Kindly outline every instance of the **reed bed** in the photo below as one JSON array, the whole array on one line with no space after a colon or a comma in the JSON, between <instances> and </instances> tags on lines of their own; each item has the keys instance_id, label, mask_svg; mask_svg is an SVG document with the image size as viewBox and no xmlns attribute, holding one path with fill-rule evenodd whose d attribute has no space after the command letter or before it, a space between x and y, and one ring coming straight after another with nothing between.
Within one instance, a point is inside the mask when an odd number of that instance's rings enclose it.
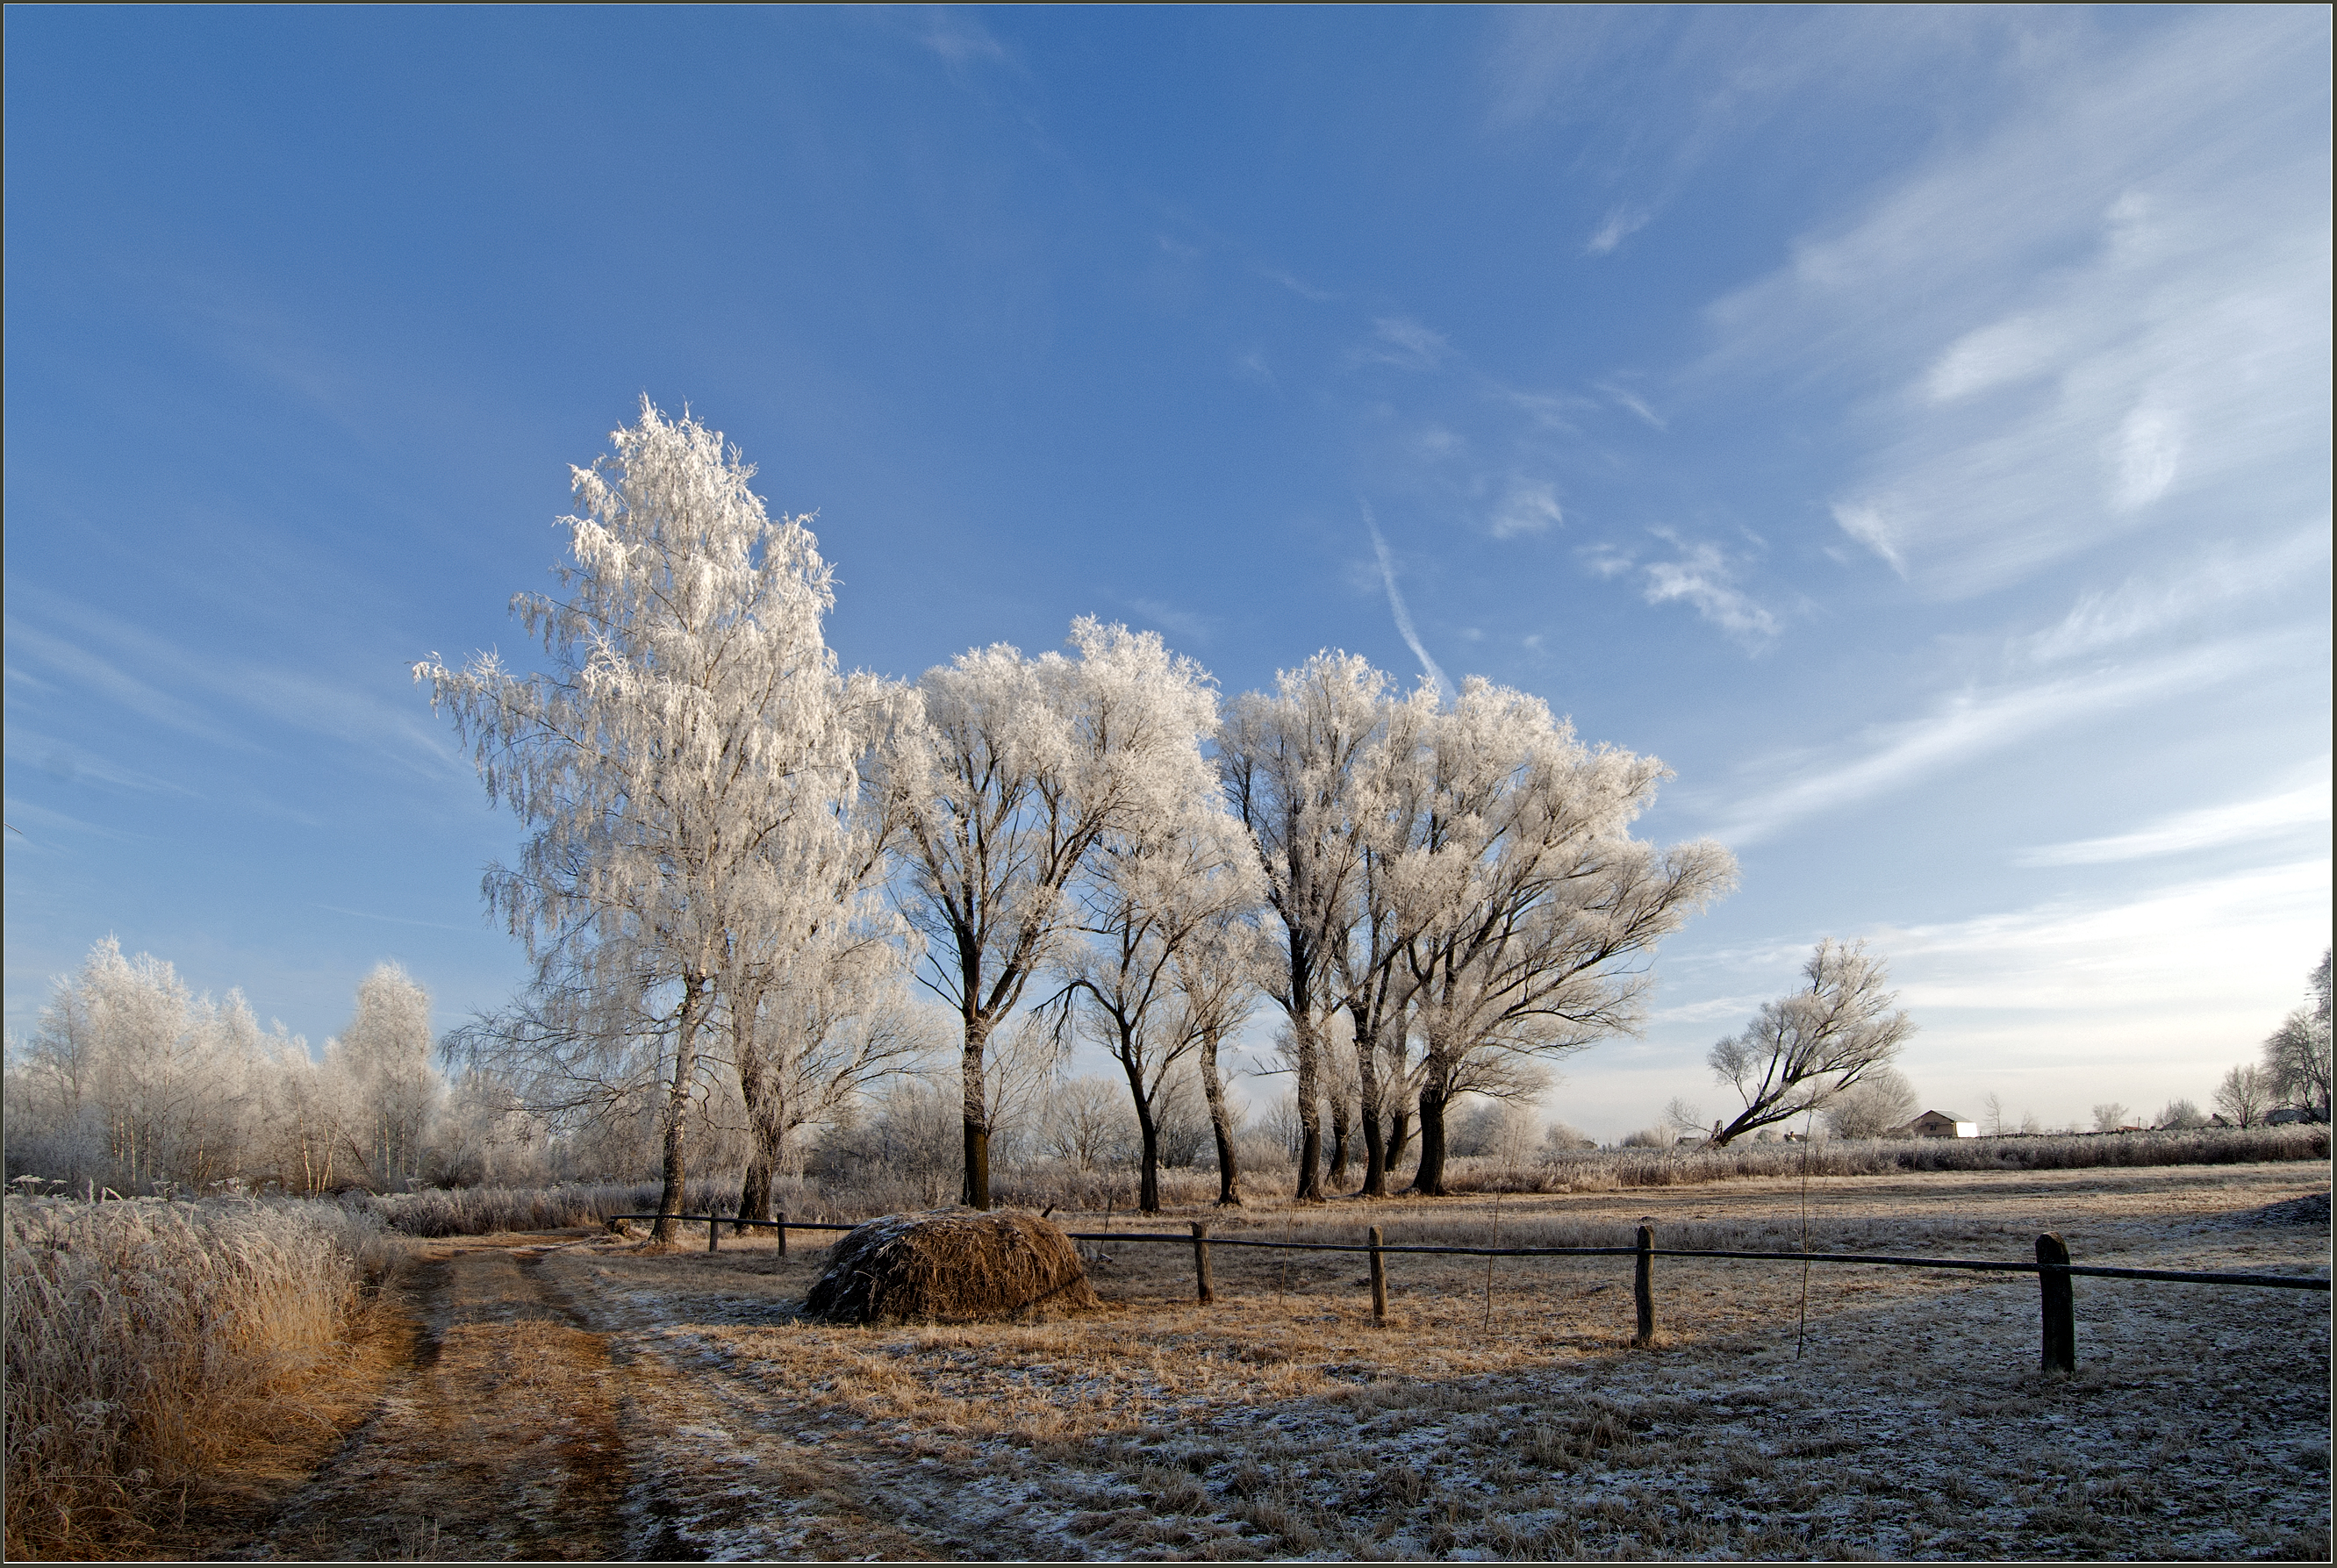
<instances>
[{"instance_id":1,"label":"reed bed","mask_svg":"<svg viewBox=\"0 0 2337 1568\"><path fill-rule=\"evenodd\" d=\"M1812 1143L1743 1142L1718 1148L1555 1152L1536 1164L1507 1166L1485 1157L1456 1161L1448 1168L1447 1186L1454 1191L1524 1192L1609 1191L1782 1176L1873 1176L1929 1172L1980 1172L2244 1164L2277 1161L2325 1161L2331 1156L2328 1126L2291 1124L2278 1127L1960 1138L1843 1139Z\"/></svg>"},{"instance_id":2,"label":"reed bed","mask_svg":"<svg viewBox=\"0 0 2337 1568\"><path fill-rule=\"evenodd\" d=\"M129 1549L145 1539L161 1509L224 1463L295 1425L319 1420L304 1407L303 1392L332 1359L360 1304L366 1272L387 1260L378 1222L333 1203L135 1201L96 1203L11 1196L5 1198L5 1392L0 1394L0 1464L5 1465L5 1542L7 1557L91 1556Z\"/></svg>"},{"instance_id":3,"label":"reed bed","mask_svg":"<svg viewBox=\"0 0 2337 1568\"><path fill-rule=\"evenodd\" d=\"M1446 1188L1454 1194L1593 1193L1786 1176L1883 1176L1922 1172L1984 1172L2328 1160L2330 1129L2316 1125L2264 1128L1950 1139L1827 1140L1815 1143L1743 1142L1722 1149L1544 1151L1532 1162L1505 1162L1491 1156L1457 1156L1446 1165ZM642 1182L437 1190L347 1200L405 1235L431 1238L594 1226L616 1213L655 1212L660 1193L659 1183ZM865 1170L848 1185L785 1178L774 1183L773 1206L798 1220L849 1220L945 1205L957 1196L955 1185ZM1137 1173L1124 1166L1079 1168L1061 1162L1037 1161L998 1168L992 1189L999 1206L1071 1212L1129 1211L1136 1205ZM1209 1167L1177 1167L1159 1173L1164 1209L1197 1209L1214 1204L1219 1186ZM690 1214L735 1214L738 1188L728 1178L691 1180L682 1209ZM1272 1205L1289 1194L1296 1167L1274 1163L1243 1170L1242 1185L1254 1200ZM1335 1193L1353 1192L1362 1182L1353 1165L1344 1180L1325 1183ZM1390 1192L1402 1192L1410 1180L1408 1169L1390 1176Z\"/></svg>"},{"instance_id":4,"label":"reed bed","mask_svg":"<svg viewBox=\"0 0 2337 1568\"><path fill-rule=\"evenodd\" d=\"M572 1183L544 1187L480 1187L436 1189L353 1200L398 1233L424 1239L598 1226L613 1214L656 1212L662 1189L659 1182ZM738 1183L698 1178L686 1184L683 1211L693 1214L737 1213Z\"/></svg>"}]
</instances>

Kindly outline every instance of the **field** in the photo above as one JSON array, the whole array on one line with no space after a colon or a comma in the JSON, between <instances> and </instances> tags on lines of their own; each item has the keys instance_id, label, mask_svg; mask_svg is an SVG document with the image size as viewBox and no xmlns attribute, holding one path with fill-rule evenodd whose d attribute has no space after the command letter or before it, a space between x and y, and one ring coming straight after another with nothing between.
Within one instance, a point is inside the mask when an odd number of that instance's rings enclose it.
<instances>
[{"instance_id":1,"label":"field","mask_svg":"<svg viewBox=\"0 0 2337 1568\"><path fill-rule=\"evenodd\" d=\"M2039 1375L2035 1279L1834 1266L1802 1272L1787 1264L1658 1260L1657 1345L1633 1349L1628 1259L1500 1261L1462 1259L1393 1259L1391 1321L1374 1324L1360 1257L1217 1250L1217 1306L1195 1305L1189 1249L1116 1242L1089 1248L1104 1310L1051 1322L866 1330L807 1325L790 1312L821 1265L802 1232L782 1262L768 1240L730 1241L713 1257L694 1239L671 1252L586 1231L419 1242L402 1284L407 1338L367 1416L299 1482L191 1516L178 1551L238 1557L1267 1557L1271 1556L2324 1557L2329 1544L2328 1297L2317 1293L2078 1281L2080 1371L2071 1379ZM2058 1230L2080 1262L2326 1273L2329 1228L2290 1201L2328 1189L2325 1168L2288 1164L1817 1179L1808 1193L1814 1247L2025 1258L2039 1230ZM1756 1179L1688 1188L1171 1214L1211 1219L1216 1234L1355 1240L1373 1222L1401 1241L1603 1243L1650 1217L1664 1245L1780 1246L1800 1236L1798 1183Z\"/></svg>"}]
</instances>

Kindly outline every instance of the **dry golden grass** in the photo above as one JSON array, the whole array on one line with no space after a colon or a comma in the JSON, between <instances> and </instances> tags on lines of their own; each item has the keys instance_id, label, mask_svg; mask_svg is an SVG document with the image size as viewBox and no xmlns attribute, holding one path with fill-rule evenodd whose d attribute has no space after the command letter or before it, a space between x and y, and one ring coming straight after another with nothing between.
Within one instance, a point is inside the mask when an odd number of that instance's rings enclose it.
<instances>
[{"instance_id":1,"label":"dry golden grass","mask_svg":"<svg viewBox=\"0 0 2337 1568\"><path fill-rule=\"evenodd\" d=\"M366 1262L381 1261L376 1231L328 1206L140 1202L96 1203L12 1197L5 1199L5 1539L7 1556L93 1556L137 1552L187 1514L220 1506L256 1477L307 1464L351 1412L379 1346L359 1342Z\"/></svg>"}]
</instances>

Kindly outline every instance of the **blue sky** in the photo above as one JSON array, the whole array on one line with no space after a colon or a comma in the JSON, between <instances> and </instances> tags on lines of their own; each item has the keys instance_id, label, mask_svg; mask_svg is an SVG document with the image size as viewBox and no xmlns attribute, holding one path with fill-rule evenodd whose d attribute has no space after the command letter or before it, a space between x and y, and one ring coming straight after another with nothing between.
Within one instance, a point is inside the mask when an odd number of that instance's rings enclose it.
<instances>
[{"instance_id":1,"label":"blue sky","mask_svg":"<svg viewBox=\"0 0 2337 1568\"><path fill-rule=\"evenodd\" d=\"M977 642L1050 648L1080 612L1154 627L1238 692L1325 646L1534 690L1593 739L1660 755L1677 773L1646 831L1729 842L1743 887L1667 948L1650 1029L1571 1062L1550 1109L1611 1137L1679 1094L1719 1112L1702 1052L1780 989L1819 936L1869 937L1923 1026L1904 1064L1926 1100L1970 1116L1986 1092L2051 1122L2209 1090L2295 1002L2329 936L2330 241L2326 11L2314 7L2107 10L9 10L5 28L6 1020L27 1028L54 976L109 931L321 1041L374 961L397 957L434 990L442 1026L507 996L521 966L480 913L478 872L515 842L406 671L416 657L523 646L506 601L549 580L571 463L589 463L644 394L727 431L777 506L809 511L844 585L830 636L847 664L907 676Z\"/></svg>"}]
</instances>

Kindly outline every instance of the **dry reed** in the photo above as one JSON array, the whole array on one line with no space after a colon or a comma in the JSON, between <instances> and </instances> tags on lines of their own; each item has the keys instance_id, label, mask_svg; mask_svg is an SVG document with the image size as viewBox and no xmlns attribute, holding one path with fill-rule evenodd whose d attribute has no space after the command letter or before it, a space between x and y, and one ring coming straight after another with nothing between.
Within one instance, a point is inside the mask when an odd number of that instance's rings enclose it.
<instances>
[{"instance_id":1,"label":"dry reed","mask_svg":"<svg viewBox=\"0 0 2337 1568\"><path fill-rule=\"evenodd\" d=\"M151 1200L95 1203L11 1196L5 1200L5 1394L0 1394L0 1450L5 1450L5 1543L8 1557L102 1554L144 1540L164 1499L183 1496L208 1471L305 1417L300 1393L329 1359L357 1310L367 1265L384 1257L379 1226L363 1214L326 1203L176 1203Z\"/></svg>"}]
</instances>

